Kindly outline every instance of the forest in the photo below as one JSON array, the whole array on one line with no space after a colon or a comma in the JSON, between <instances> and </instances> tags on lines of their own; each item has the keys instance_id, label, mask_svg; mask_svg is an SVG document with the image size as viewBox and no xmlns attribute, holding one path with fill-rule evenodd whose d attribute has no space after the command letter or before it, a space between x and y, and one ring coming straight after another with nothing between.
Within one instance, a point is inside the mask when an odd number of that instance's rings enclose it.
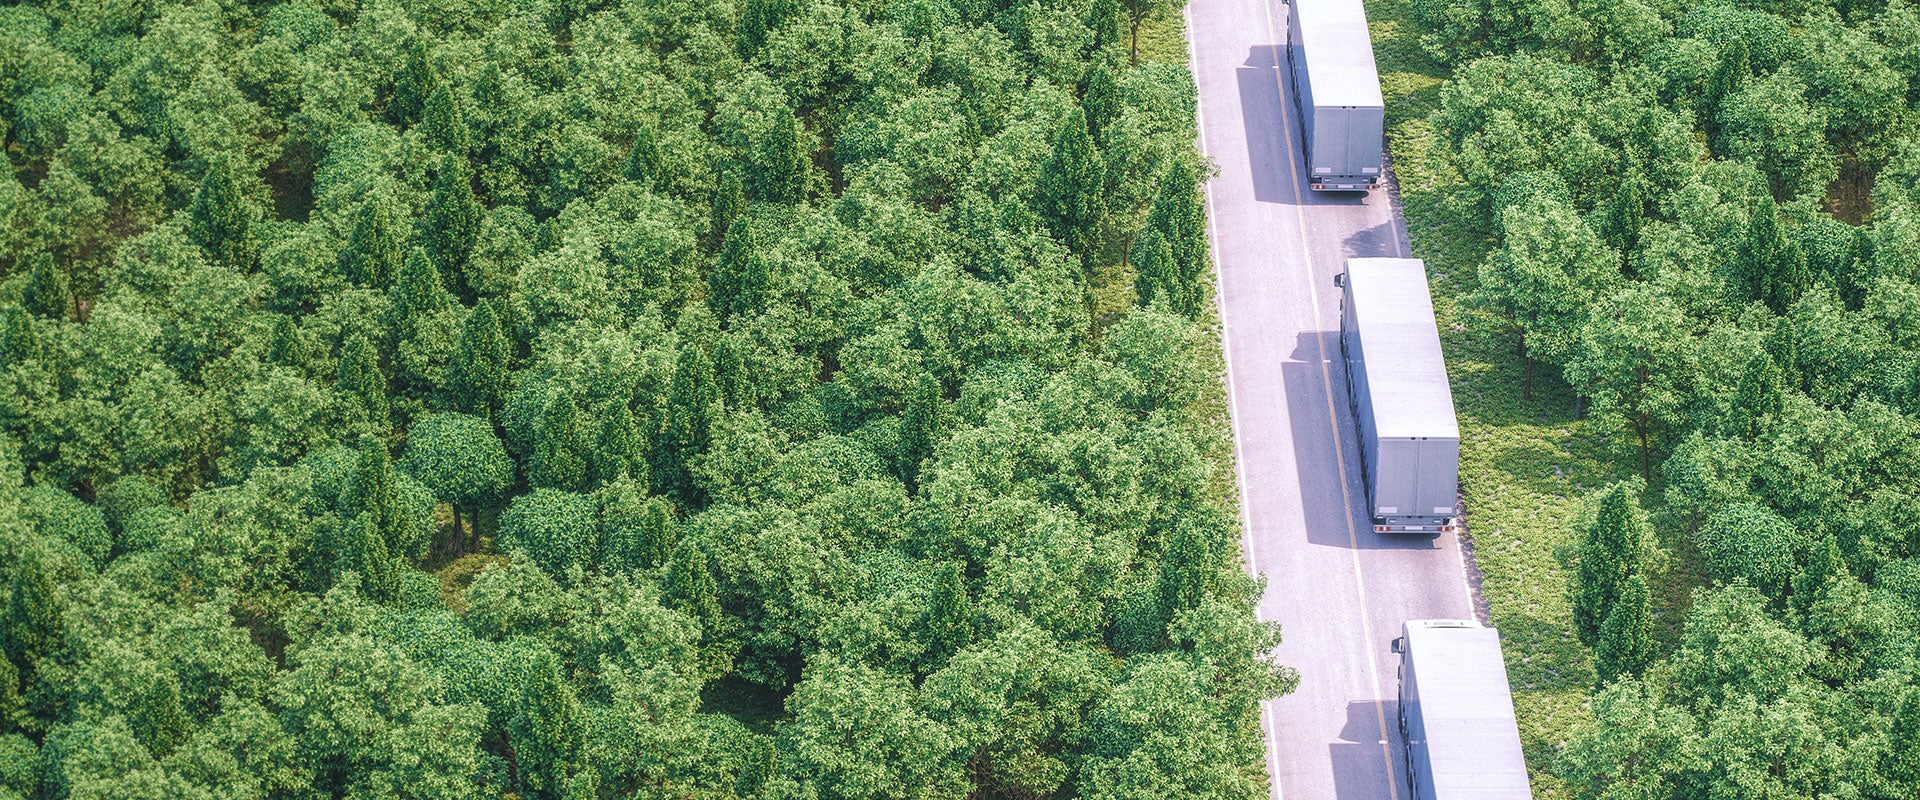
<instances>
[{"instance_id":1,"label":"forest","mask_svg":"<svg viewBox=\"0 0 1920 800\"><path fill-rule=\"evenodd\" d=\"M0 482L0 799L754 798L804 800L1264 798L1257 706L1298 681L1267 658L1280 633L1253 615L1261 588L1241 562L1200 187L1209 169L1194 149L1195 90L1181 60L1153 47L1180 18L1167 0L44 0L0 8Z\"/></svg>"},{"instance_id":2,"label":"forest","mask_svg":"<svg viewBox=\"0 0 1920 800\"><path fill-rule=\"evenodd\" d=\"M1559 397L1569 407L1563 420L1510 435L1560 436L1549 428L1589 431L1623 479L1590 490L1566 560L1566 618L1537 634L1523 624L1549 621L1495 600L1517 684L1564 682L1513 650L1511 638L1578 640L1581 658L1553 664L1592 681L1580 706L1539 704L1566 721L1521 720L1566 736L1528 743L1537 789L1547 796L1613 800L1671 798L1920 798L1920 331L1920 10L1905 0L1620 0L1603 4L1412 0L1418 55L1441 67L1430 112L1400 141L1419 151L1416 218L1444 205L1458 221L1420 228L1458 235L1442 255L1466 339L1514 363L1521 394ZM1550 464L1515 459L1471 475L1487 500L1527 480L1514 470L1560 471L1570 452L1553 451ZM1478 547L1520 541L1487 525ZM1489 582L1489 595L1532 590ZM1456 387L1479 380L1456 369Z\"/></svg>"}]
</instances>

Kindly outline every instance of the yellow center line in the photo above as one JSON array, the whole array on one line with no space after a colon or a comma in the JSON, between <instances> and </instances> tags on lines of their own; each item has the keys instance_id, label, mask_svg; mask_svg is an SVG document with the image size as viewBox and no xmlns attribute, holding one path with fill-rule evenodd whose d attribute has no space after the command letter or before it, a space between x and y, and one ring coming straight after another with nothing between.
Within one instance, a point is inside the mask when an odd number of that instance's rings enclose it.
<instances>
[{"instance_id":1,"label":"yellow center line","mask_svg":"<svg viewBox=\"0 0 1920 800\"><path fill-rule=\"evenodd\" d=\"M1281 118L1281 137L1286 149L1289 176L1293 194L1296 223L1301 236L1301 254L1306 273L1326 402L1327 416L1333 437L1335 458L1339 476L1357 595L1364 646L1375 698L1383 698L1376 657L1372 650L1373 635L1370 626L1349 481L1331 383L1331 376L1317 290L1318 279L1313 266L1298 170L1300 164L1292 147L1292 126L1287 108L1289 100L1282 78L1279 54L1280 42L1273 20L1271 0L1262 0L1270 40L1273 44L1273 68ZM1382 756L1388 782L1390 800L1398 800L1383 704L1376 702L1375 707Z\"/></svg>"}]
</instances>

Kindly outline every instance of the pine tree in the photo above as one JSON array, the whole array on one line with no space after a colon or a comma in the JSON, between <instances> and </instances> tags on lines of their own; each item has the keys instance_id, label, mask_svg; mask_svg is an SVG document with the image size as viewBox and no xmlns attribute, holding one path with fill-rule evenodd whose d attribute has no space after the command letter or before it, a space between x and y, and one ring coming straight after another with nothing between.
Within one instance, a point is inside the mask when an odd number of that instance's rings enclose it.
<instances>
[{"instance_id":1,"label":"pine tree","mask_svg":"<svg viewBox=\"0 0 1920 800\"><path fill-rule=\"evenodd\" d=\"M637 133L622 168L623 175L628 180L656 190L661 187L665 175L663 158L660 150L658 130L649 124L644 124Z\"/></svg>"},{"instance_id":2,"label":"pine tree","mask_svg":"<svg viewBox=\"0 0 1920 800\"><path fill-rule=\"evenodd\" d=\"M404 251L389 202L380 194L361 202L346 248L340 254L341 271L348 279L364 288L387 289L401 266Z\"/></svg>"},{"instance_id":3,"label":"pine tree","mask_svg":"<svg viewBox=\"0 0 1920 800\"><path fill-rule=\"evenodd\" d=\"M1744 39L1735 35L1722 44L1719 60L1708 82L1701 108L1701 116L1706 120L1709 133L1717 135L1719 110L1727 98L1739 92L1752 77L1749 49Z\"/></svg>"},{"instance_id":4,"label":"pine tree","mask_svg":"<svg viewBox=\"0 0 1920 800\"><path fill-rule=\"evenodd\" d=\"M1830 582L1836 579L1852 579L1836 540L1831 532L1821 533L1807 548L1807 564L1791 582L1793 607L1803 615L1807 615L1815 601Z\"/></svg>"},{"instance_id":5,"label":"pine tree","mask_svg":"<svg viewBox=\"0 0 1920 800\"><path fill-rule=\"evenodd\" d=\"M435 178L431 195L424 209L420 237L428 254L464 302L474 299L471 279L466 273L466 266L478 235L485 212L475 197L472 187L472 172L464 157L446 156L442 160Z\"/></svg>"},{"instance_id":6,"label":"pine tree","mask_svg":"<svg viewBox=\"0 0 1920 800\"><path fill-rule=\"evenodd\" d=\"M575 492L583 490L588 468L586 441L579 425L577 410L569 394L562 389L551 396L535 432L535 449L529 469L529 479L533 486Z\"/></svg>"},{"instance_id":7,"label":"pine tree","mask_svg":"<svg viewBox=\"0 0 1920 800\"><path fill-rule=\"evenodd\" d=\"M1162 616L1169 621L1180 612L1197 608L1207 595L1214 584L1214 565L1201 531L1192 525L1183 524L1178 527L1167 544L1161 560L1158 595Z\"/></svg>"},{"instance_id":8,"label":"pine tree","mask_svg":"<svg viewBox=\"0 0 1920 800\"><path fill-rule=\"evenodd\" d=\"M1094 34L1092 49L1097 56L1109 48L1117 46L1121 39L1121 9L1117 0L1095 0L1092 6L1088 27Z\"/></svg>"},{"instance_id":9,"label":"pine tree","mask_svg":"<svg viewBox=\"0 0 1920 800\"><path fill-rule=\"evenodd\" d=\"M693 459L707 450L712 422L719 412L720 403L711 363L706 353L692 343L682 343L670 387L665 423L660 439L656 444L653 473L657 488L687 508L699 507L704 501L704 496L692 480L690 466Z\"/></svg>"},{"instance_id":10,"label":"pine tree","mask_svg":"<svg viewBox=\"0 0 1920 800\"><path fill-rule=\"evenodd\" d=\"M750 218L731 225L717 263L708 276L709 306L724 325L736 317L757 313L763 306L772 283L771 267L761 250L757 227Z\"/></svg>"},{"instance_id":11,"label":"pine tree","mask_svg":"<svg viewBox=\"0 0 1920 800\"><path fill-rule=\"evenodd\" d=\"M929 662L928 671L971 643L973 636L972 608L962 571L958 563L948 562L941 565L935 576L925 629L927 634L926 649Z\"/></svg>"},{"instance_id":12,"label":"pine tree","mask_svg":"<svg viewBox=\"0 0 1920 800\"><path fill-rule=\"evenodd\" d=\"M1131 259L1136 272L1135 286L1137 302L1141 308L1150 307L1156 299L1162 302L1167 309L1182 313L1190 305L1186 300L1186 294L1177 277L1177 270L1170 244L1158 229L1150 227L1144 230L1135 241Z\"/></svg>"},{"instance_id":13,"label":"pine tree","mask_svg":"<svg viewBox=\"0 0 1920 800\"><path fill-rule=\"evenodd\" d=\"M36 257L21 298L24 308L31 313L49 319L63 320L71 318L74 301L66 271L57 266L50 255L41 254Z\"/></svg>"},{"instance_id":14,"label":"pine tree","mask_svg":"<svg viewBox=\"0 0 1920 800\"><path fill-rule=\"evenodd\" d=\"M942 401L943 392L940 382L930 374L921 373L908 397L902 414L900 429L901 452L899 464L902 478L910 493L918 491L919 475L925 461L932 456L935 445L943 436Z\"/></svg>"},{"instance_id":15,"label":"pine tree","mask_svg":"<svg viewBox=\"0 0 1920 800\"><path fill-rule=\"evenodd\" d=\"M471 137L459 95L447 83L439 83L425 101L420 128L429 148L457 157L466 157L472 149Z\"/></svg>"},{"instance_id":16,"label":"pine tree","mask_svg":"<svg viewBox=\"0 0 1920 800\"><path fill-rule=\"evenodd\" d=\"M210 164L197 187L189 215L188 235L207 255L210 262L238 270L251 269L258 254L253 227L255 210L245 194L238 171L230 159L222 157Z\"/></svg>"},{"instance_id":17,"label":"pine tree","mask_svg":"<svg viewBox=\"0 0 1920 800\"><path fill-rule=\"evenodd\" d=\"M400 71L395 75L393 93L387 107L387 118L396 125L405 126L411 125L421 117L426 101L432 94L440 82L429 64L425 43L416 38L408 43L406 58Z\"/></svg>"},{"instance_id":18,"label":"pine tree","mask_svg":"<svg viewBox=\"0 0 1920 800\"><path fill-rule=\"evenodd\" d=\"M1761 435L1769 420L1777 418L1783 409L1784 399L1779 371L1770 356L1762 349L1749 359L1740 378L1723 427L1726 433L1744 438L1753 439Z\"/></svg>"},{"instance_id":19,"label":"pine tree","mask_svg":"<svg viewBox=\"0 0 1920 800\"><path fill-rule=\"evenodd\" d=\"M626 401L621 398L614 398L606 403L599 412L600 426L597 437L593 463L593 482L597 485L606 485L622 478L629 478L645 486L649 476L645 456L645 442Z\"/></svg>"},{"instance_id":20,"label":"pine tree","mask_svg":"<svg viewBox=\"0 0 1920 800\"><path fill-rule=\"evenodd\" d=\"M797 3L793 0L747 0L743 3L740 19L736 31L736 52L744 59L753 59L764 45L768 35L779 27L796 9Z\"/></svg>"},{"instance_id":21,"label":"pine tree","mask_svg":"<svg viewBox=\"0 0 1920 800\"><path fill-rule=\"evenodd\" d=\"M677 541L676 523L671 505L662 498L654 497L649 499L646 505L639 550L637 554L640 560L639 566L649 569L667 563L673 554Z\"/></svg>"},{"instance_id":22,"label":"pine tree","mask_svg":"<svg viewBox=\"0 0 1920 800\"><path fill-rule=\"evenodd\" d=\"M736 344L736 337L732 335L721 335L715 345L713 357L716 385L721 401L729 408L743 408L754 405L757 401L755 388L751 381L741 350L742 346Z\"/></svg>"},{"instance_id":23,"label":"pine tree","mask_svg":"<svg viewBox=\"0 0 1920 800\"><path fill-rule=\"evenodd\" d=\"M447 292L440 273L423 248L415 247L409 253L389 294L389 306L395 316L396 332L410 328L418 318L448 309L454 302Z\"/></svg>"},{"instance_id":24,"label":"pine tree","mask_svg":"<svg viewBox=\"0 0 1920 800\"><path fill-rule=\"evenodd\" d=\"M1085 113L1090 135L1093 141L1104 146L1113 124L1117 122L1124 107L1124 101L1118 84L1111 68L1103 62L1098 63L1089 70L1081 102L1081 106ZM1117 15L1114 20L1117 27ZM1113 0L1102 0L1109 3Z\"/></svg>"},{"instance_id":25,"label":"pine tree","mask_svg":"<svg viewBox=\"0 0 1920 800\"><path fill-rule=\"evenodd\" d=\"M701 626L703 644L710 644L717 640L722 617L717 586L709 568L706 554L701 548L689 542L682 542L669 561L662 587L663 598L667 607L685 613Z\"/></svg>"},{"instance_id":26,"label":"pine tree","mask_svg":"<svg viewBox=\"0 0 1920 800\"><path fill-rule=\"evenodd\" d=\"M1146 227L1157 230L1166 240L1173 259L1173 283L1178 289L1176 311L1191 317L1199 313L1211 280L1211 269L1207 238L1205 209L1200 187L1201 172L1183 159L1174 161L1163 174L1148 214Z\"/></svg>"},{"instance_id":27,"label":"pine tree","mask_svg":"<svg viewBox=\"0 0 1920 800\"><path fill-rule=\"evenodd\" d=\"M750 156L746 187L750 199L770 203L797 203L806 200L810 148L806 146L811 140L798 119L788 110L781 108L770 111L774 119L757 151Z\"/></svg>"},{"instance_id":28,"label":"pine tree","mask_svg":"<svg viewBox=\"0 0 1920 800\"><path fill-rule=\"evenodd\" d=\"M392 556L405 550L405 535L392 462L384 445L370 435L362 440L360 457L353 479L341 498L341 517L347 519L366 519Z\"/></svg>"},{"instance_id":29,"label":"pine tree","mask_svg":"<svg viewBox=\"0 0 1920 800\"><path fill-rule=\"evenodd\" d=\"M1735 273L1751 299L1763 302L1777 314L1784 314L1812 283L1804 255L1796 243L1788 237L1780 224L1777 207L1771 202L1763 200L1751 216L1745 240L1740 244L1734 258Z\"/></svg>"},{"instance_id":30,"label":"pine tree","mask_svg":"<svg viewBox=\"0 0 1920 800\"><path fill-rule=\"evenodd\" d=\"M448 381L453 410L489 419L496 414L504 401L507 371L507 344L492 302L482 299L469 314L463 326L458 349L449 370Z\"/></svg>"},{"instance_id":31,"label":"pine tree","mask_svg":"<svg viewBox=\"0 0 1920 800\"><path fill-rule=\"evenodd\" d=\"M276 320L268 341L267 362L287 368L303 373L308 363L307 349L291 316L279 315Z\"/></svg>"},{"instance_id":32,"label":"pine tree","mask_svg":"<svg viewBox=\"0 0 1920 800\"><path fill-rule=\"evenodd\" d=\"M1053 138L1051 154L1040 168L1036 181L1035 209L1052 234L1080 258L1084 268L1091 266L1099 240L1099 227L1104 213L1103 170L1100 155L1088 131L1087 117L1082 109L1076 107L1066 118Z\"/></svg>"},{"instance_id":33,"label":"pine tree","mask_svg":"<svg viewBox=\"0 0 1920 800\"><path fill-rule=\"evenodd\" d=\"M586 721L575 690L562 673L559 660L550 650L539 648L527 662L522 694L511 730L511 738L522 784L537 798L562 798L567 777L581 764L586 738Z\"/></svg>"},{"instance_id":34,"label":"pine tree","mask_svg":"<svg viewBox=\"0 0 1920 800\"><path fill-rule=\"evenodd\" d=\"M1628 579L1638 574L1644 543L1650 535L1649 524L1637 500L1641 484L1637 480L1615 483L1602 495L1595 519L1588 529L1578 552L1578 564L1572 586L1573 617L1577 635L1583 644L1594 646L1599 638L1602 626Z\"/></svg>"},{"instance_id":35,"label":"pine tree","mask_svg":"<svg viewBox=\"0 0 1920 800\"><path fill-rule=\"evenodd\" d=\"M344 347L339 361L335 387L344 400L351 420L372 426L375 430L385 432L388 424L389 405L386 390L386 379L378 365L378 356L371 342L364 335L355 335Z\"/></svg>"},{"instance_id":36,"label":"pine tree","mask_svg":"<svg viewBox=\"0 0 1920 800\"><path fill-rule=\"evenodd\" d=\"M355 571L360 577L360 594L375 603L391 605L398 600L400 575L399 566L371 516L362 514L346 523L346 546L340 557L340 571Z\"/></svg>"},{"instance_id":37,"label":"pine tree","mask_svg":"<svg viewBox=\"0 0 1920 800\"><path fill-rule=\"evenodd\" d=\"M13 552L0 551L0 570L4 570L6 595L0 609L0 648L6 659L25 669L33 669L42 658L50 656L62 648L65 637L63 595L56 584L56 573L38 542L15 539L11 542L0 542L0 546Z\"/></svg>"},{"instance_id":38,"label":"pine tree","mask_svg":"<svg viewBox=\"0 0 1920 800\"><path fill-rule=\"evenodd\" d=\"M0 310L0 368L37 359L41 353L31 314L24 307L14 306Z\"/></svg>"},{"instance_id":39,"label":"pine tree","mask_svg":"<svg viewBox=\"0 0 1920 800\"><path fill-rule=\"evenodd\" d=\"M1612 248L1629 257L1638 247L1640 231L1646 225L1646 180L1636 167L1625 172L1615 193L1608 203L1599 221L1596 232Z\"/></svg>"},{"instance_id":40,"label":"pine tree","mask_svg":"<svg viewBox=\"0 0 1920 800\"><path fill-rule=\"evenodd\" d=\"M710 199L710 221L708 245L709 252L719 251L728 239L735 221L745 211L746 203L744 192L738 173L733 169L724 167L716 170L716 184Z\"/></svg>"},{"instance_id":41,"label":"pine tree","mask_svg":"<svg viewBox=\"0 0 1920 800\"><path fill-rule=\"evenodd\" d=\"M1595 653L1596 687L1602 687L1623 675L1639 675L1652 662L1654 645L1649 590L1642 576L1635 574L1627 579L1600 628Z\"/></svg>"}]
</instances>

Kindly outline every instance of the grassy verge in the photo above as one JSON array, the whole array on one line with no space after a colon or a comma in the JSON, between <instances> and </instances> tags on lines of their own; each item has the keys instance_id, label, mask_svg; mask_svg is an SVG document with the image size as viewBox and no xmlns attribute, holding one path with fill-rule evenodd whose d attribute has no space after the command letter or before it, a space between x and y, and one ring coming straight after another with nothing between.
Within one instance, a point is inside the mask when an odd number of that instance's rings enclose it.
<instances>
[{"instance_id":1,"label":"grassy verge","mask_svg":"<svg viewBox=\"0 0 1920 800\"><path fill-rule=\"evenodd\" d=\"M1566 588L1570 562L1587 509L1585 494L1633 472L1610 433L1575 417L1570 389L1540 370L1529 398L1522 391L1523 367L1509 345L1469 332L1456 302L1475 287L1478 270L1490 247L1491 231L1483 230L1471 196L1451 168L1427 118L1437 106L1446 68L1428 58L1418 45L1420 33L1409 0L1371 0L1367 3L1388 113L1388 141L1415 256L1427 260L1462 432L1461 476L1473 550L1491 623L1502 631L1521 734L1537 798L1565 797L1566 789L1550 772L1553 758L1575 725L1589 714L1588 701L1594 676L1589 651L1575 638Z\"/></svg>"}]
</instances>

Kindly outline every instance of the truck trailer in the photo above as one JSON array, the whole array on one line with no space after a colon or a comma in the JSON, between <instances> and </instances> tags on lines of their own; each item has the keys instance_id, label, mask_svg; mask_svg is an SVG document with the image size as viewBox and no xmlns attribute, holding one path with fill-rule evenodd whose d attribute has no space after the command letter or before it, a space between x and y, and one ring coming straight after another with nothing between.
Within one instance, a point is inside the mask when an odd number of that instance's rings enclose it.
<instances>
[{"instance_id":1,"label":"truck trailer","mask_svg":"<svg viewBox=\"0 0 1920 800\"><path fill-rule=\"evenodd\" d=\"M1401 637L1394 640L1392 649L1401 656L1399 671L1399 728L1404 739L1408 775L1414 800L1532 800L1498 633L1471 620L1415 620L1404 623Z\"/></svg>"},{"instance_id":2,"label":"truck trailer","mask_svg":"<svg viewBox=\"0 0 1920 800\"><path fill-rule=\"evenodd\" d=\"M1369 514L1376 532L1448 532L1457 529L1459 432L1423 262L1417 259L1359 258L1346 260L1346 272L1335 280L1342 290L1341 349L1345 362L1350 405L1357 423Z\"/></svg>"},{"instance_id":3,"label":"truck trailer","mask_svg":"<svg viewBox=\"0 0 1920 800\"><path fill-rule=\"evenodd\" d=\"M1288 57L1295 105L1300 119L1310 188L1317 191L1367 191L1380 187L1384 147L1383 99L1362 0L1289 0Z\"/></svg>"}]
</instances>

